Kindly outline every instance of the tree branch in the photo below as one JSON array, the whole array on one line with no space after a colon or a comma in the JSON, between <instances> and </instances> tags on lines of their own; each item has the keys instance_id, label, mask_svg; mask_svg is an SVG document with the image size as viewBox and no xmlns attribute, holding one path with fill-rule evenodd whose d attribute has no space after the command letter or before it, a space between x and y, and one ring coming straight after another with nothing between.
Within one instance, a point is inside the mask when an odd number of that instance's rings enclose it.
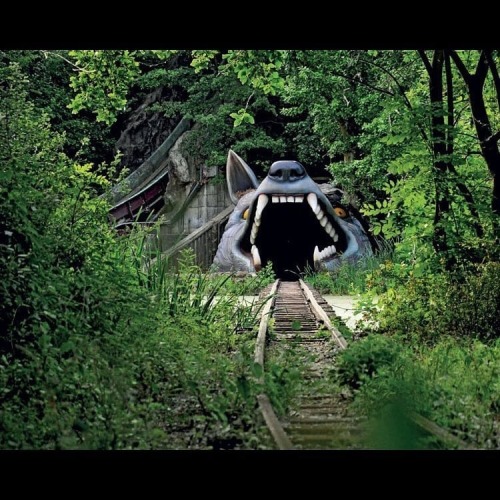
<instances>
[{"instance_id":1,"label":"tree branch","mask_svg":"<svg viewBox=\"0 0 500 500\"><path fill-rule=\"evenodd\" d=\"M498 70L491 50L485 50L485 56L493 77L494 84L497 96L498 106L500 112L500 78Z\"/></svg>"},{"instance_id":2,"label":"tree branch","mask_svg":"<svg viewBox=\"0 0 500 500\"><path fill-rule=\"evenodd\" d=\"M478 82L481 86L483 85L487 75L488 69L489 68L486 56L486 50L482 50L480 54L480 57L476 67L476 71L474 75Z\"/></svg>"},{"instance_id":3,"label":"tree branch","mask_svg":"<svg viewBox=\"0 0 500 500\"><path fill-rule=\"evenodd\" d=\"M88 70L84 68L82 68L78 66L71 61L60 54L59 54L55 52L44 50L39 51L43 54L46 59L51 55L54 56L58 57L66 62L75 68L74 71L79 71L87 73L92 73L93 71Z\"/></svg>"},{"instance_id":4,"label":"tree branch","mask_svg":"<svg viewBox=\"0 0 500 500\"><path fill-rule=\"evenodd\" d=\"M470 79L471 79L471 75L460 57L456 52L455 50L450 50L448 51L450 56L453 60L457 68L458 69L467 85L469 85Z\"/></svg>"},{"instance_id":5,"label":"tree branch","mask_svg":"<svg viewBox=\"0 0 500 500\"><path fill-rule=\"evenodd\" d=\"M360 58L360 62L370 65L379 69L390 77L395 83L397 88L400 95L403 99L406 106L410 111L416 120L417 126L425 142L428 144L428 138L424 128L420 125L417 119L410 101L407 96L404 88L394 75L388 70L382 66L371 61Z\"/></svg>"},{"instance_id":6,"label":"tree branch","mask_svg":"<svg viewBox=\"0 0 500 500\"><path fill-rule=\"evenodd\" d=\"M432 66L424 50L420 49L417 50L417 51L420 56L429 75L430 76L432 72Z\"/></svg>"},{"instance_id":7,"label":"tree branch","mask_svg":"<svg viewBox=\"0 0 500 500\"><path fill-rule=\"evenodd\" d=\"M455 121L454 125L456 125L459 121L464 111L470 108L470 104L467 100L467 104L463 106L455 112ZM472 137L476 138L475 136L471 135L469 136ZM457 104L457 103L458 102L454 103Z\"/></svg>"},{"instance_id":8,"label":"tree branch","mask_svg":"<svg viewBox=\"0 0 500 500\"><path fill-rule=\"evenodd\" d=\"M497 132L486 139L485 142L496 142L500 140L500 131Z\"/></svg>"},{"instance_id":9,"label":"tree branch","mask_svg":"<svg viewBox=\"0 0 500 500\"><path fill-rule=\"evenodd\" d=\"M356 83L356 82L361 84L371 89L381 93L384 93L391 96L392 97L394 97L394 93L388 90L377 87L374 86L366 82L365 82L360 78L352 77L354 78L347 77L347 80L348 79Z\"/></svg>"}]
</instances>

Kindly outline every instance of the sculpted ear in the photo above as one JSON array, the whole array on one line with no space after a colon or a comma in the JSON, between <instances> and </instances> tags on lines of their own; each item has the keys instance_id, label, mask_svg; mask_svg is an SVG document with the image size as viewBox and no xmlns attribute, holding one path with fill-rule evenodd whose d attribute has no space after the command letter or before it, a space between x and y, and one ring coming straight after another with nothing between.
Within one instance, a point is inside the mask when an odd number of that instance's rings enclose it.
<instances>
[{"instance_id":1,"label":"sculpted ear","mask_svg":"<svg viewBox=\"0 0 500 500\"><path fill-rule=\"evenodd\" d=\"M244 192L250 189L256 189L259 184L255 175L252 170L242 158L233 151L229 150L226 167L226 177L229 194L232 202L236 205L243 192Z\"/></svg>"}]
</instances>

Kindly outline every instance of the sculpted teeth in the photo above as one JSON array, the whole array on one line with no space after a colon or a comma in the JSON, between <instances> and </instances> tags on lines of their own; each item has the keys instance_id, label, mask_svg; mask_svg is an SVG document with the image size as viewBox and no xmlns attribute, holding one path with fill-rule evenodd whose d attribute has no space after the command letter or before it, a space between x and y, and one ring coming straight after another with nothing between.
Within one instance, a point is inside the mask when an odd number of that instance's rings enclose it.
<instances>
[{"instance_id":1,"label":"sculpted teeth","mask_svg":"<svg viewBox=\"0 0 500 500\"><path fill-rule=\"evenodd\" d=\"M317 197L315 193L309 193L307 196L307 201L311 208L314 213L317 213L317 211L319 208Z\"/></svg>"},{"instance_id":2,"label":"sculpted teeth","mask_svg":"<svg viewBox=\"0 0 500 500\"><path fill-rule=\"evenodd\" d=\"M321 253L322 253L322 258L326 258L331 256L335 254L336 252L336 247L333 245L331 245L323 250Z\"/></svg>"},{"instance_id":3,"label":"sculpted teeth","mask_svg":"<svg viewBox=\"0 0 500 500\"><path fill-rule=\"evenodd\" d=\"M258 249L254 244L251 248L251 252L253 260L254 268L255 266L256 271L260 270L260 269L262 265L260 255Z\"/></svg>"},{"instance_id":4,"label":"sculpted teeth","mask_svg":"<svg viewBox=\"0 0 500 500\"><path fill-rule=\"evenodd\" d=\"M326 259L336 254L336 247L333 245L331 245L325 248L320 252L318 246L315 246L313 255L313 259L315 264L315 267L318 268L318 265L321 261Z\"/></svg>"},{"instance_id":5,"label":"sculpted teeth","mask_svg":"<svg viewBox=\"0 0 500 500\"><path fill-rule=\"evenodd\" d=\"M321 225L333 240L334 242L338 241L339 237L331 223L328 221L327 217L321 208L318 202L317 197L315 193L309 193L307 196L307 201L317 218Z\"/></svg>"},{"instance_id":6,"label":"sculpted teeth","mask_svg":"<svg viewBox=\"0 0 500 500\"><path fill-rule=\"evenodd\" d=\"M313 258L315 263L320 261L321 259L321 255L319 251L318 246L315 246L314 251Z\"/></svg>"},{"instance_id":7,"label":"sculpted teeth","mask_svg":"<svg viewBox=\"0 0 500 500\"><path fill-rule=\"evenodd\" d=\"M268 204L269 200L268 196L264 194L260 194L258 198L255 216L254 221L252 228L250 237L250 241L252 245L255 243L256 237L261 223L261 219L262 213L267 204ZM275 197L273 196L273 203L278 201L274 200Z\"/></svg>"},{"instance_id":8,"label":"sculpted teeth","mask_svg":"<svg viewBox=\"0 0 500 500\"><path fill-rule=\"evenodd\" d=\"M271 197L272 203L302 203L304 200L304 195L281 195L275 194L277 195L271 195ZM258 197L266 197L267 199L267 195L262 194ZM314 197L317 196L312 193L311 193Z\"/></svg>"},{"instance_id":9,"label":"sculpted teeth","mask_svg":"<svg viewBox=\"0 0 500 500\"><path fill-rule=\"evenodd\" d=\"M258 231L258 226L254 224L252 227L250 239L251 244L253 245L255 242Z\"/></svg>"},{"instance_id":10,"label":"sculpted teeth","mask_svg":"<svg viewBox=\"0 0 500 500\"><path fill-rule=\"evenodd\" d=\"M318 255L320 259L325 259L332 256L336 253L336 247L333 245L331 245L322 250Z\"/></svg>"},{"instance_id":11,"label":"sculpted teeth","mask_svg":"<svg viewBox=\"0 0 500 500\"><path fill-rule=\"evenodd\" d=\"M269 201L269 199L267 195L263 194L261 194L258 199L255 218L255 222L259 221L260 225L260 221L263 210Z\"/></svg>"}]
</instances>

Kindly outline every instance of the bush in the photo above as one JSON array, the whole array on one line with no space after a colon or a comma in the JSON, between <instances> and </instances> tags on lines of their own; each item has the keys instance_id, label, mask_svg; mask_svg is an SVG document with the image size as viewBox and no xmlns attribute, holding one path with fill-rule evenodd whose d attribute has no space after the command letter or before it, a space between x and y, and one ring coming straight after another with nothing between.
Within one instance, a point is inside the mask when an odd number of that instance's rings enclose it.
<instances>
[{"instance_id":1,"label":"bush","mask_svg":"<svg viewBox=\"0 0 500 500\"><path fill-rule=\"evenodd\" d=\"M107 224L107 203L95 195L110 184L89 165L75 165L61 152L64 139L51 131L48 121L27 99L26 83L16 66L0 67L0 227L0 448L37 449L71 448L100 449L218 447L256 446L255 411L258 386L251 351L252 333L238 334L237 325L252 326L252 312L237 305L237 295L216 299L226 277L212 281L187 259L177 274L171 274L160 258L151 262L144 241L148 235L139 231L120 239Z\"/></svg>"},{"instance_id":2,"label":"bush","mask_svg":"<svg viewBox=\"0 0 500 500\"><path fill-rule=\"evenodd\" d=\"M409 345L403 338L391 337L398 355L390 359L386 357L371 377L361 374L361 383L355 393L354 405L361 412L371 417L371 422L384 429L385 435L373 436L380 440L390 441L389 430L383 421L390 417L391 409L395 408L407 416L412 411L421 414L445 429L449 430L464 441L481 448L497 448L500 442L500 427L497 417L500 407L499 391L500 385L500 370L498 360L500 353L500 345L498 340L487 345L477 340L466 342L448 337L439 340L431 346L415 342ZM435 442L423 441L419 439L412 444L416 447L437 446ZM377 334L366 337L365 342L372 337L381 337Z\"/></svg>"},{"instance_id":3,"label":"bush","mask_svg":"<svg viewBox=\"0 0 500 500\"><path fill-rule=\"evenodd\" d=\"M364 381L375 375L381 368L394 362L398 355L400 348L393 339L379 335L374 334L351 344L347 349L339 354L336 365L336 371L341 382L357 390Z\"/></svg>"},{"instance_id":4,"label":"bush","mask_svg":"<svg viewBox=\"0 0 500 500\"><path fill-rule=\"evenodd\" d=\"M447 328L448 332L461 337L472 337L487 341L500 338L500 262L490 262L477 266L476 271L466 275L463 282L452 282L444 295L443 306L447 312L446 316L448 324Z\"/></svg>"},{"instance_id":5,"label":"bush","mask_svg":"<svg viewBox=\"0 0 500 500\"><path fill-rule=\"evenodd\" d=\"M500 263L492 262L474 266L472 271L465 271L464 273L429 275L417 278L412 272L408 273L406 278L399 277L400 282L379 295L378 310L374 312L375 320L379 322L381 331L392 333L399 333L410 336L416 335L426 340L435 342L444 335L450 335L459 338L474 338L489 341L500 337ZM383 287L388 279L386 270L377 275L373 274L371 278L374 283L380 282Z\"/></svg>"}]
</instances>

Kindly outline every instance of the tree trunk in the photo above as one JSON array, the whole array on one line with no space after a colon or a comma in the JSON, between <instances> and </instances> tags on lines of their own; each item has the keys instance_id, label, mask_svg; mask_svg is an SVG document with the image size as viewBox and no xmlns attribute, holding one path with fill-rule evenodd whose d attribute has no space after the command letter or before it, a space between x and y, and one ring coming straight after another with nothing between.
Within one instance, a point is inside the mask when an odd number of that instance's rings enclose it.
<instances>
[{"instance_id":1,"label":"tree trunk","mask_svg":"<svg viewBox=\"0 0 500 500\"><path fill-rule=\"evenodd\" d=\"M453 59L463 78L467 86L472 115L482 154L486 162L493 179L493 183L491 207L493 215L493 225L494 235L497 240L500 239L500 153L497 143L499 138L499 134L493 134L491 126L484 102L483 88L488 69L491 69L497 93L499 88L497 84L499 85L498 72L490 50L482 50L475 74L470 74L458 54L454 51L450 51L450 55Z\"/></svg>"},{"instance_id":2,"label":"tree trunk","mask_svg":"<svg viewBox=\"0 0 500 500\"><path fill-rule=\"evenodd\" d=\"M444 55L446 82L447 106L447 120L446 143L446 148L448 157L448 165L452 174L456 177L456 184L457 188L467 204L473 218L473 227L477 237L482 238L484 234L478 211L473 198L472 194L468 188L464 183L459 181L458 174L453 164L454 142L454 100L453 77L451 69L450 54L446 50Z\"/></svg>"},{"instance_id":3,"label":"tree trunk","mask_svg":"<svg viewBox=\"0 0 500 500\"><path fill-rule=\"evenodd\" d=\"M449 266L448 247L443 219L450 209L450 205L446 185L446 174L448 170L447 145L446 129L444 118L443 93L443 73L444 53L441 49L434 52L433 62L429 74L429 83L431 107L431 143L433 155L434 169L435 195L435 207L434 226L433 245L436 252L446 255L447 267Z\"/></svg>"},{"instance_id":4,"label":"tree trunk","mask_svg":"<svg viewBox=\"0 0 500 500\"><path fill-rule=\"evenodd\" d=\"M498 218L500 215L500 153L497 143L497 137L493 135L489 119L484 102L483 89L483 85L484 81L478 80L475 76L471 76L469 88L469 95L472 113L474 122L482 153L493 179L493 187L491 207L494 217L495 236L499 238L499 223Z\"/></svg>"},{"instance_id":5,"label":"tree trunk","mask_svg":"<svg viewBox=\"0 0 500 500\"><path fill-rule=\"evenodd\" d=\"M500 77L493 54L491 50L486 51L486 60L492 74L497 97L498 106L500 112Z\"/></svg>"}]
</instances>

